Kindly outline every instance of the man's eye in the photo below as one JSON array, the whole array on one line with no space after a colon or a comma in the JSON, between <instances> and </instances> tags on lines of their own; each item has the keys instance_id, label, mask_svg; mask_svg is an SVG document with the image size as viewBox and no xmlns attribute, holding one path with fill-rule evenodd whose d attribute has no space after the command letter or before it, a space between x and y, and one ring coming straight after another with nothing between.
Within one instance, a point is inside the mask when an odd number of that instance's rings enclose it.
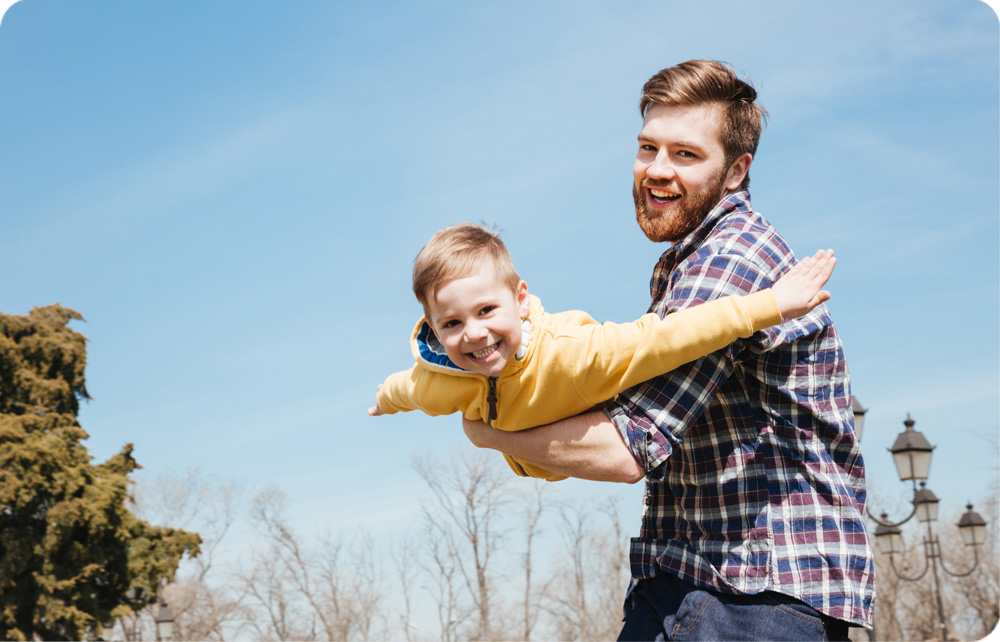
<instances>
[{"instance_id":1,"label":"man's eye","mask_svg":"<svg viewBox=\"0 0 1000 642\"><path fill-rule=\"evenodd\" d=\"M640 151L649 152L656 152L656 147L652 145L648 144L644 144L639 147Z\"/></svg>"},{"instance_id":2,"label":"man's eye","mask_svg":"<svg viewBox=\"0 0 1000 642\"><path fill-rule=\"evenodd\" d=\"M696 158L696 156L693 152L686 150L682 150L678 152L679 156L690 159L691 158Z\"/></svg>"}]
</instances>

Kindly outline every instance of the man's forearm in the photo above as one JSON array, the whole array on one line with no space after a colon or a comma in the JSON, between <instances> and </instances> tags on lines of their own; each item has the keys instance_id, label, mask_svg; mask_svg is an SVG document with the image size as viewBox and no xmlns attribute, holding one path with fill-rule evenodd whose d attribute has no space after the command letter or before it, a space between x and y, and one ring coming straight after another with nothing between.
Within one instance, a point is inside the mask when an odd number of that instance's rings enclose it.
<instances>
[{"instance_id":1,"label":"man's forearm","mask_svg":"<svg viewBox=\"0 0 1000 642\"><path fill-rule=\"evenodd\" d=\"M617 429L603 412L594 411L544 426L521 431L507 432L494 429L482 422L463 419L463 424L470 441L478 447L493 449L560 474L589 480L634 483L642 479L645 473L623 441Z\"/></svg>"}]
</instances>

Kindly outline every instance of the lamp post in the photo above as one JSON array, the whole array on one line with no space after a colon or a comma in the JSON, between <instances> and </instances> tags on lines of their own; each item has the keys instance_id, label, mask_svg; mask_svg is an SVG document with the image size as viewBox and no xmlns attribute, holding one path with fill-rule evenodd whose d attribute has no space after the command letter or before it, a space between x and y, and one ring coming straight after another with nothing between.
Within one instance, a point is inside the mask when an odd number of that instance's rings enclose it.
<instances>
[{"instance_id":1,"label":"lamp post","mask_svg":"<svg viewBox=\"0 0 1000 642\"><path fill-rule=\"evenodd\" d=\"M942 640L948 640L948 631L941 594L939 570L954 577L963 577L972 573L978 566L978 546L985 542L986 521L973 508L970 502L957 525L966 545L973 547L974 563L968 571L958 572L949 569L942 555L939 540L932 528L932 523L937 521L939 499L926 485L933 448L921 433L913 429L915 423L908 415L904 423L905 428L890 449L901 481L911 481L913 485L913 509L909 516L899 522L890 522L885 512L878 519L869 510L868 515L877 525L874 535L880 550L889 556L891 569L902 580L911 582L921 580L930 569L932 573ZM899 571L895 564L895 554L904 552L900 526L914 517L927 525L927 534L923 539L925 562L924 569L918 575L908 576ZM855 407L855 418L860 407L858 403Z\"/></svg>"}]
</instances>

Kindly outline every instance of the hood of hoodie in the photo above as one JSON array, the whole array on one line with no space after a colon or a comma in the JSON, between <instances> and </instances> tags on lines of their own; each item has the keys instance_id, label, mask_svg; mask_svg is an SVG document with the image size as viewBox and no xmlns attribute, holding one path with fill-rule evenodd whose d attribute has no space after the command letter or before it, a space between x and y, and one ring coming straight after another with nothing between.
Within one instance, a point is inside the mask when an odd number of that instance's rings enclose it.
<instances>
[{"instance_id":1,"label":"hood of hoodie","mask_svg":"<svg viewBox=\"0 0 1000 642\"><path fill-rule=\"evenodd\" d=\"M462 375L483 377L484 375L460 368L448 356L443 346L437 338L426 318L422 316L418 321L411 336L411 348L415 361L421 366L455 375ZM522 336L522 348L519 352L520 358L512 358L498 377L504 377L520 369L530 359L531 353L538 343L536 339L540 330L540 322L543 310L539 299L533 295L529 295L530 303L527 325L523 327L525 332Z\"/></svg>"}]
</instances>

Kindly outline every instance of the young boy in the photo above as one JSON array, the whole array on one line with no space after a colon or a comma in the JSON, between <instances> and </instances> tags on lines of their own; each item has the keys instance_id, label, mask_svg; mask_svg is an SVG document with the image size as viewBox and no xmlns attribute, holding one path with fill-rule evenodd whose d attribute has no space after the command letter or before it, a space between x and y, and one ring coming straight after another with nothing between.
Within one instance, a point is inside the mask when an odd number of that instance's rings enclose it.
<instances>
[{"instance_id":1,"label":"young boy","mask_svg":"<svg viewBox=\"0 0 1000 642\"><path fill-rule=\"evenodd\" d=\"M731 341L804 314L831 296L822 289L836 264L830 249L802 261L770 288L745 296L726 297L662 318L650 313L629 324L599 323L581 311L547 314L515 271L509 253L497 233L477 224L463 223L439 230L417 255L413 273L413 291L425 310L411 335L411 345L416 364L408 370L391 375L379 388L370 416L415 410L434 416L458 412L506 431L522 430L576 415L612 398L625 389L727 346ZM505 455L515 473L554 481L566 478Z\"/></svg>"}]
</instances>

